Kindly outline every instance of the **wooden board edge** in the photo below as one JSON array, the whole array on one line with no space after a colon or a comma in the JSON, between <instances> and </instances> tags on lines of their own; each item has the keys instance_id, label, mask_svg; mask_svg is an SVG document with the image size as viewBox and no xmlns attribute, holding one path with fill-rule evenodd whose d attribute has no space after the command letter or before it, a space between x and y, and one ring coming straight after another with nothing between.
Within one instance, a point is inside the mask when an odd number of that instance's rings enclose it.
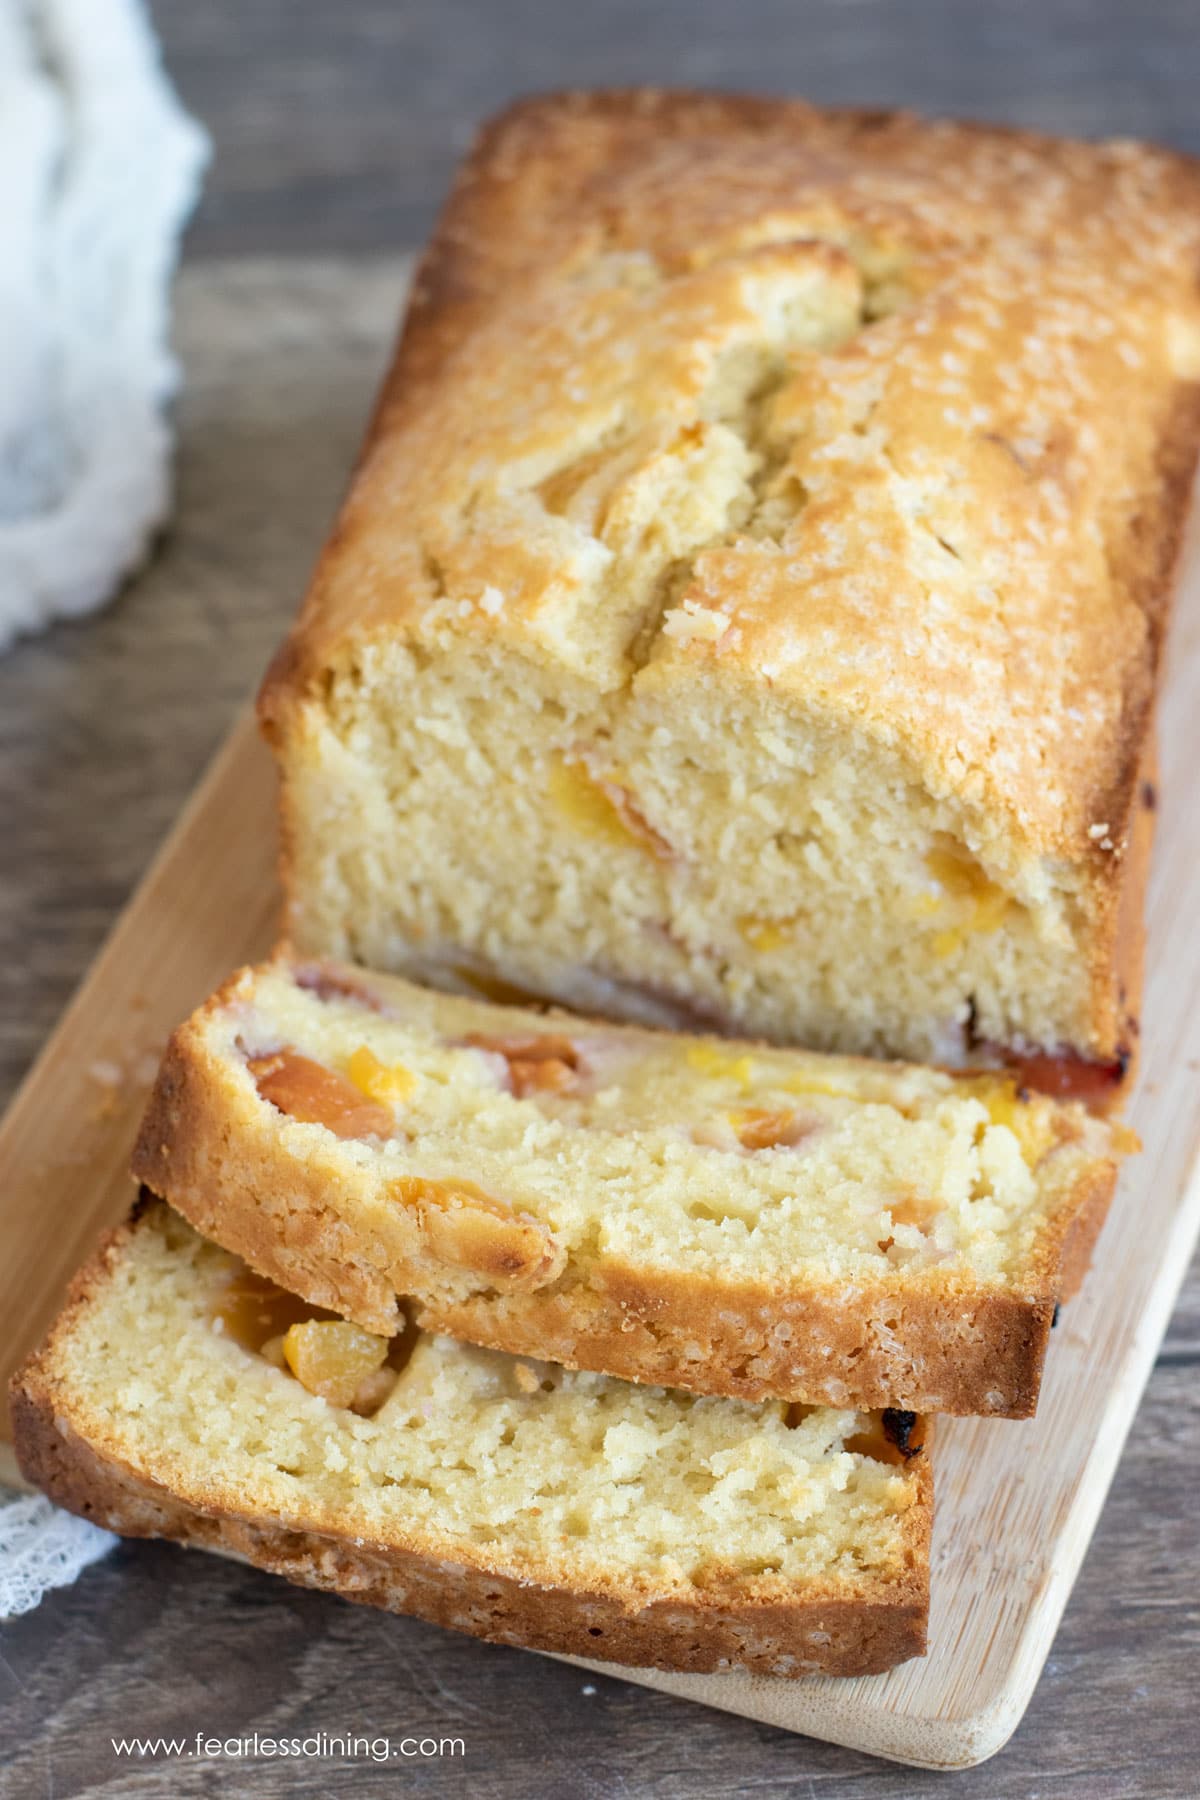
<instances>
[{"instance_id":1,"label":"wooden board edge","mask_svg":"<svg viewBox=\"0 0 1200 1800\"><path fill-rule=\"evenodd\" d=\"M60 1040L68 1035L76 1019L84 1013L90 992L110 965L120 960L126 936L133 928L145 894L178 853L179 846L191 833L195 822L226 782L228 767L245 757L247 741L258 738L253 708L247 705L240 711L205 768L198 783L113 922L99 948L0 1117L0 1158L54 1055Z\"/></svg>"}]
</instances>

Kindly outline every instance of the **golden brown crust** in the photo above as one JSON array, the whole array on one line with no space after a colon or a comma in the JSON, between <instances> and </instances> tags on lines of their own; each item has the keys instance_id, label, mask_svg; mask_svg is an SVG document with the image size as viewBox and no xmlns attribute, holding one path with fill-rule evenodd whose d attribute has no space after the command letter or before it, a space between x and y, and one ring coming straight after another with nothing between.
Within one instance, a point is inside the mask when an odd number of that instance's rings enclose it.
<instances>
[{"instance_id":1,"label":"golden brown crust","mask_svg":"<svg viewBox=\"0 0 1200 1800\"><path fill-rule=\"evenodd\" d=\"M1145 901L1156 823L1158 766L1155 721L1162 653L1170 612L1170 602L1181 575L1200 440L1200 385L1182 385L1174 398L1157 452L1159 484L1154 509L1137 517L1131 537L1135 548L1129 593L1149 622L1149 659L1144 681L1131 685L1115 745L1117 765L1107 791L1098 802L1112 848L1093 861L1094 930L1090 974L1092 1042L1096 1056L1116 1059L1120 1070L1104 1112L1126 1105L1138 1067L1145 942Z\"/></svg>"},{"instance_id":2,"label":"golden brown crust","mask_svg":"<svg viewBox=\"0 0 1200 1800\"><path fill-rule=\"evenodd\" d=\"M422 1305L417 1316L422 1327L493 1347L640 1381L758 1401L772 1396L805 1403L1022 1418L1035 1414L1056 1299L955 1288L939 1293L898 1293L881 1281L782 1295L763 1284L702 1284L689 1277L608 1265L592 1281L543 1295L523 1297L474 1296L457 1304ZM1112 1183L1079 1223L1084 1235L1093 1241L1107 1208Z\"/></svg>"},{"instance_id":3,"label":"golden brown crust","mask_svg":"<svg viewBox=\"0 0 1200 1800\"><path fill-rule=\"evenodd\" d=\"M498 1292L494 1281L479 1281L473 1293L447 1283L436 1243L419 1236L400 1207L390 1245L380 1244L378 1228L355 1227L350 1174L334 1159L326 1166L288 1154L267 1108L231 1115L228 1073L192 1023L173 1036L135 1148L132 1172L200 1231L288 1290L383 1334L398 1329L400 1297L417 1298L422 1326L495 1348L641 1381L752 1400L775 1397L811 1403L1022 1417L1034 1413L1054 1307L1076 1287L1111 1201L1117 1158L1088 1162L1071 1192L1045 1219L1019 1288L1011 1291L958 1274L921 1284L868 1280L766 1284L628 1267L609 1257L591 1268L568 1265L558 1279L533 1291ZM236 988L237 977L201 1011L200 1020Z\"/></svg>"},{"instance_id":4,"label":"golden brown crust","mask_svg":"<svg viewBox=\"0 0 1200 1800\"><path fill-rule=\"evenodd\" d=\"M516 1578L486 1565L486 1548L479 1548L475 1565L462 1561L462 1548L434 1541L419 1550L405 1543L360 1543L292 1518L257 1516L234 1496L226 1498L200 1475L203 1493L173 1491L148 1467L133 1467L80 1406L56 1368L57 1347L69 1336L73 1317L92 1301L127 1241L131 1223L115 1230L75 1279L63 1311L44 1343L15 1374L10 1387L14 1440L22 1473L59 1504L123 1536L170 1538L187 1545L236 1555L295 1582L505 1644L680 1671L703 1672L735 1666L775 1676L876 1674L925 1651L932 1505L929 1423L922 1422L925 1447L916 1466L917 1493L905 1518L906 1568L871 1601L812 1585L794 1599L750 1600L717 1571L694 1600L650 1599L635 1585L614 1580L605 1588Z\"/></svg>"}]
</instances>

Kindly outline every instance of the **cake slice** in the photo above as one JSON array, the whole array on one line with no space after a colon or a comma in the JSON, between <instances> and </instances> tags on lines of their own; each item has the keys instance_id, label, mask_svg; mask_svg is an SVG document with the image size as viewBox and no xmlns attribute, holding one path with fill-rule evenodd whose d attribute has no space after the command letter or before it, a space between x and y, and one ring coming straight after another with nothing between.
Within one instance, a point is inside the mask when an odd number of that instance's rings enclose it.
<instances>
[{"instance_id":1,"label":"cake slice","mask_svg":"<svg viewBox=\"0 0 1200 1800\"><path fill-rule=\"evenodd\" d=\"M11 1387L16 1447L24 1473L62 1505L126 1536L160 1536L236 1555L296 1581L500 1642L672 1669L702 1671L739 1666L769 1675L876 1673L924 1650L933 1484L919 1419L685 1396L524 1361L409 1331L389 1342L325 1317L261 1280L154 1203L114 1235L76 1280L63 1314Z\"/></svg>"},{"instance_id":2,"label":"cake slice","mask_svg":"<svg viewBox=\"0 0 1200 1800\"><path fill-rule=\"evenodd\" d=\"M285 1287L378 1333L397 1329L399 1296L412 1296L421 1327L570 1366L739 1398L1017 1416L1033 1412L1055 1306L1078 1282L1105 1214L1125 1133L1081 1108L1024 1092L1008 1076L954 1076L940 1071L799 1053L490 1005L346 967L281 959L236 975L171 1038L135 1151L134 1174L200 1229Z\"/></svg>"},{"instance_id":3,"label":"cake slice","mask_svg":"<svg viewBox=\"0 0 1200 1800\"><path fill-rule=\"evenodd\" d=\"M262 688L261 719L281 764L290 939L304 950L407 971L491 973L577 1009L943 1064L1010 1058L1056 1090L1115 1096L1137 1050L1145 857L1153 818L1153 716L1168 607L1200 436L1200 164L1163 150L775 100L649 91L548 96L521 103L487 129L467 161L413 287L408 319L348 495L296 628Z\"/></svg>"}]
</instances>

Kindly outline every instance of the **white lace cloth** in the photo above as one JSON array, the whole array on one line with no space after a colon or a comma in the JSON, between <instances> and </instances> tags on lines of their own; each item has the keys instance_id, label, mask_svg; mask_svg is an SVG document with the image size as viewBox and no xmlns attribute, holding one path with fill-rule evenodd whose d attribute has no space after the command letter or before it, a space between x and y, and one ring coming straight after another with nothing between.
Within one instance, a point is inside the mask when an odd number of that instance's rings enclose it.
<instances>
[{"instance_id":1,"label":"white lace cloth","mask_svg":"<svg viewBox=\"0 0 1200 1800\"><path fill-rule=\"evenodd\" d=\"M11 1496L0 1490L0 1621L31 1610L49 1590L72 1583L84 1568L98 1559L117 1541L111 1534L56 1507L41 1495Z\"/></svg>"},{"instance_id":2,"label":"white lace cloth","mask_svg":"<svg viewBox=\"0 0 1200 1800\"><path fill-rule=\"evenodd\" d=\"M205 135L184 115L163 75L142 0L0 0L0 650L58 617L76 617L101 605L141 559L168 506L170 433L163 413L177 373L168 346L169 286L181 228L194 200L207 151Z\"/></svg>"},{"instance_id":3,"label":"white lace cloth","mask_svg":"<svg viewBox=\"0 0 1200 1800\"><path fill-rule=\"evenodd\" d=\"M176 376L168 346L169 286L180 230L194 200L207 151L206 138L181 110L164 78L141 0L0 0L0 650L57 617L77 616L100 605L141 558L168 505L170 436L163 413ZM27 1611L51 1588L68 1584L116 1540L37 1496L8 1496L0 1489L0 1619Z\"/></svg>"}]
</instances>

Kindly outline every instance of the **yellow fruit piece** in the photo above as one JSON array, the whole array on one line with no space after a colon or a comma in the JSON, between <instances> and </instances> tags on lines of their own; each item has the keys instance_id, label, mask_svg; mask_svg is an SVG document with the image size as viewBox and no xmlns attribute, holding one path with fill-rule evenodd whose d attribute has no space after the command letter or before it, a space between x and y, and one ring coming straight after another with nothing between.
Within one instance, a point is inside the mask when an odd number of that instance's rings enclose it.
<instances>
[{"instance_id":1,"label":"yellow fruit piece","mask_svg":"<svg viewBox=\"0 0 1200 1800\"><path fill-rule=\"evenodd\" d=\"M267 1355L267 1344L274 1346L268 1359L283 1367L282 1343L290 1325L312 1318L317 1309L247 1268L241 1268L225 1285L214 1310L214 1321L221 1331L247 1351Z\"/></svg>"},{"instance_id":2,"label":"yellow fruit piece","mask_svg":"<svg viewBox=\"0 0 1200 1800\"><path fill-rule=\"evenodd\" d=\"M963 933L987 934L999 928L1010 907L1011 897L992 880L977 861L960 846L949 843L935 844L927 854L925 860L928 871L946 897L955 903L961 916L960 931L939 933L934 942L934 953L941 956L952 954L961 945Z\"/></svg>"},{"instance_id":3,"label":"yellow fruit piece","mask_svg":"<svg viewBox=\"0 0 1200 1800\"><path fill-rule=\"evenodd\" d=\"M1056 1132L1046 1104L1021 1088L1015 1077L964 1078L959 1083L960 1090L971 1094L985 1106L991 1125L1009 1129L1016 1138L1024 1160L1030 1168L1034 1168L1056 1141Z\"/></svg>"},{"instance_id":4,"label":"yellow fruit piece","mask_svg":"<svg viewBox=\"0 0 1200 1800\"><path fill-rule=\"evenodd\" d=\"M307 1390L336 1406L348 1407L353 1403L361 1385L381 1368L387 1356L389 1339L371 1334L347 1321L310 1320L290 1326L283 1340L283 1353L288 1367Z\"/></svg>"},{"instance_id":5,"label":"yellow fruit piece","mask_svg":"<svg viewBox=\"0 0 1200 1800\"><path fill-rule=\"evenodd\" d=\"M798 1075L789 1077L778 1084L785 1092L800 1095L813 1095L833 1097L860 1101L863 1097L861 1093L820 1077Z\"/></svg>"},{"instance_id":6,"label":"yellow fruit piece","mask_svg":"<svg viewBox=\"0 0 1200 1800\"><path fill-rule=\"evenodd\" d=\"M620 783L617 771L606 777L597 776L579 759L564 759L551 765L549 780L550 796L564 816L584 834L626 847L632 846L664 862L670 861L673 854L671 847L642 814L629 790Z\"/></svg>"},{"instance_id":7,"label":"yellow fruit piece","mask_svg":"<svg viewBox=\"0 0 1200 1800\"><path fill-rule=\"evenodd\" d=\"M989 933L998 929L1007 915L1011 904L1010 897L1001 890L993 886L989 893L977 899L972 917L972 929L977 933Z\"/></svg>"},{"instance_id":8,"label":"yellow fruit piece","mask_svg":"<svg viewBox=\"0 0 1200 1800\"><path fill-rule=\"evenodd\" d=\"M550 792L555 803L570 822L588 835L607 839L612 842L628 843L629 837L615 807L602 788L595 783L581 763L564 761L553 764L550 773Z\"/></svg>"},{"instance_id":9,"label":"yellow fruit piece","mask_svg":"<svg viewBox=\"0 0 1200 1800\"><path fill-rule=\"evenodd\" d=\"M778 1148L795 1148L814 1130L813 1122L797 1116L794 1112L760 1108L749 1108L727 1114L728 1119L742 1148L750 1152Z\"/></svg>"},{"instance_id":10,"label":"yellow fruit piece","mask_svg":"<svg viewBox=\"0 0 1200 1800\"><path fill-rule=\"evenodd\" d=\"M780 948L788 939L790 920L776 921L749 914L737 918L738 929L744 939L753 949L766 952Z\"/></svg>"},{"instance_id":11,"label":"yellow fruit piece","mask_svg":"<svg viewBox=\"0 0 1200 1800\"><path fill-rule=\"evenodd\" d=\"M1028 1103L1024 1103L1018 1098L1015 1083L1009 1083L982 1096L992 1124L1014 1129L1027 1111Z\"/></svg>"},{"instance_id":12,"label":"yellow fruit piece","mask_svg":"<svg viewBox=\"0 0 1200 1800\"><path fill-rule=\"evenodd\" d=\"M384 1065L365 1044L355 1051L349 1061L348 1070L350 1078L359 1091L371 1099L386 1104L393 1104L409 1099L417 1085L416 1076L402 1064Z\"/></svg>"},{"instance_id":13,"label":"yellow fruit piece","mask_svg":"<svg viewBox=\"0 0 1200 1800\"><path fill-rule=\"evenodd\" d=\"M954 898L973 900L983 890L992 885L982 868L965 850L951 844L936 844L926 853L925 862L930 875L947 894Z\"/></svg>"},{"instance_id":14,"label":"yellow fruit piece","mask_svg":"<svg viewBox=\"0 0 1200 1800\"><path fill-rule=\"evenodd\" d=\"M747 1055L731 1056L713 1045L701 1043L689 1047L687 1051L687 1062L692 1069L699 1073L713 1077L734 1080L743 1090L749 1087L753 1077L753 1060Z\"/></svg>"}]
</instances>

